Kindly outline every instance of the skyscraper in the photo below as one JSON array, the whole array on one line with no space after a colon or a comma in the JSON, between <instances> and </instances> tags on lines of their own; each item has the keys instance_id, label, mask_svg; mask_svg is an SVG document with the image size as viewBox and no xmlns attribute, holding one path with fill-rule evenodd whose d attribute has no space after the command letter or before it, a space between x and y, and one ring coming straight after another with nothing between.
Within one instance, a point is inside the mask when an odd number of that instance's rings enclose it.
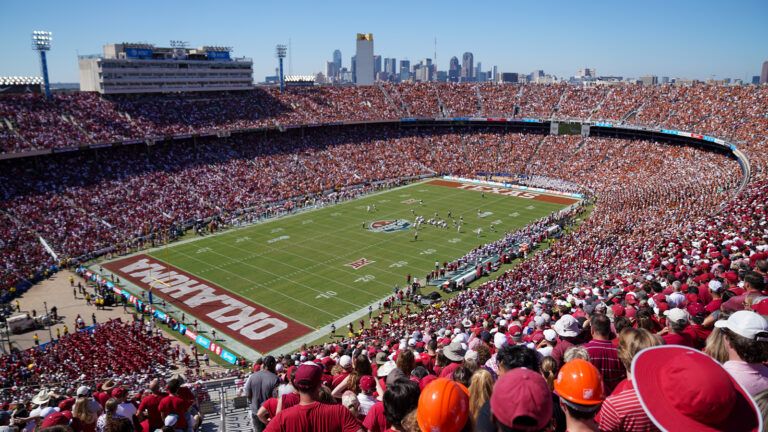
<instances>
[{"instance_id":1,"label":"skyscraper","mask_svg":"<svg viewBox=\"0 0 768 432\"><path fill-rule=\"evenodd\" d=\"M356 67L356 56L352 56L351 58L351 62L350 71L352 78L352 82L357 82L356 73L357 72Z\"/></svg>"},{"instance_id":2,"label":"skyscraper","mask_svg":"<svg viewBox=\"0 0 768 432\"><path fill-rule=\"evenodd\" d=\"M449 64L448 79L449 82L459 82L460 69L459 62L457 57L453 56L450 60Z\"/></svg>"},{"instance_id":3,"label":"skyscraper","mask_svg":"<svg viewBox=\"0 0 768 432\"><path fill-rule=\"evenodd\" d=\"M403 81L407 81L410 77L410 61L408 60L404 60L400 61L400 80Z\"/></svg>"},{"instance_id":4,"label":"skyscraper","mask_svg":"<svg viewBox=\"0 0 768 432\"><path fill-rule=\"evenodd\" d=\"M462 64L460 78L460 82L467 82L472 81L473 73L473 54L469 52L465 52L462 57Z\"/></svg>"},{"instance_id":5,"label":"skyscraper","mask_svg":"<svg viewBox=\"0 0 768 432\"><path fill-rule=\"evenodd\" d=\"M373 85L374 81L374 49L373 36L369 33L367 34L357 33L356 52L356 85Z\"/></svg>"},{"instance_id":6,"label":"skyscraper","mask_svg":"<svg viewBox=\"0 0 768 432\"><path fill-rule=\"evenodd\" d=\"M382 71L382 58L380 55L376 55L375 57L374 55L374 77L378 76L378 73Z\"/></svg>"},{"instance_id":7,"label":"skyscraper","mask_svg":"<svg viewBox=\"0 0 768 432\"><path fill-rule=\"evenodd\" d=\"M384 61L384 71L391 75L394 75L398 73L397 66L397 62L395 58L385 58Z\"/></svg>"},{"instance_id":8,"label":"skyscraper","mask_svg":"<svg viewBox=\"0 0 768 432\"><path fill-rule=\"evenodd\" d=\"M760 79L760 84L764 84L768 83L768 61L765 61L762 66L762 69Z\"/></svg>"},{"instance_id":9,"label":"skyscraper","mask_svg":"<svg viewBox=\"0 0 768 432\"><path fill-rule=\"evenodd\" d=\"M339 72L339 71L335 62L331 61L327 62L326 63L326 73L325 71L326 77L330 80L328 81L333 81L334 78L338 76Z\"/></svg>"},{"instance_id":10,"label":"skyscraper","mask_svg":"<svg viewBox=\"0 0 768 432\"><path fill-rule=\"evenodd\" d=\"M336 65L336 71L340 71L342 67L342 54L340 50L336 49L333 53L333 61Z\"/></svg>"}]
</instances>

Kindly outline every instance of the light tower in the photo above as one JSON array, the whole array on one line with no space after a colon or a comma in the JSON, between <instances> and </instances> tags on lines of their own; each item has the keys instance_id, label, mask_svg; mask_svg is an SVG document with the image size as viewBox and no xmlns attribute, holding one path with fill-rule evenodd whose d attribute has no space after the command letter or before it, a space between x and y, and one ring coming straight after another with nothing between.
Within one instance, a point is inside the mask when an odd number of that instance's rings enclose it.
<instances>
[{"instance_id":1,"label":"light tower","mask_svg":"<svg viewBox=\"0 0 768 432\"><path fill-rule=\"evenodd\" d=\"M47 99L51 99L48 73L47 68L46 51L50 50L52 41L51 32L45 31L33 31L32 38L32 48L40 53L42 74L43 74L45 93Z\"/></svg>"},{"instance_id":2,"label":"light tower","mask_svg":"<svg viewBox=\"0 0 768 432\"><path fill-rule=\"evenodd\" d=\"M286 56L287 49L286 45L282 44L278 44L276 47L276 55L279 60L279 68L280 90L284 92L284 85L283 64L283 60Z\"/></svg>"}]
</instances>

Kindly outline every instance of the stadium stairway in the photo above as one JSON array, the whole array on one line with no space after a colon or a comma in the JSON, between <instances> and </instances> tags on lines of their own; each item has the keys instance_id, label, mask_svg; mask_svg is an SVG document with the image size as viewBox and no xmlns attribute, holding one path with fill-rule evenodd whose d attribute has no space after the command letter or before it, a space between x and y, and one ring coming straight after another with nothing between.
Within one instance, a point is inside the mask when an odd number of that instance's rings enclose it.
<instances>
[{"instance_id":1,"label":"stadium stairway","mask_svg":"<svg viewBox=\"0 0 768 432\"><path fill-rule=\"evenodd\" d=\"M480 87L478 86L474 86L475 93L477 100L477 109L478 107L477 116L480 117L484 117L484 107L482 103L483 100L480 91Z\"/></svg>"},{"instance_id":2,"label":"stadium stairway","mask_svg":"<svg viewBox=\"0 0 768 432\"><path fill-rule=\"evenodd\" d=\"M61 117L63 120L71 124L81 132L86 138L90 144L96 144L97 142L91 136L79 123L73 115L69 114L62 114Z\"/></svg>"},{"instance_id":3,"label":"stadium stairway","mask_svg":"<svg viewBox=\"0 0 768 432\"><path fill-rule=\"evenodd\" d=\"M14 126L12 122L8 118L4 117L2 119L7 129L22 142L24 143L26 147L33 149L37 148L31 144Z\"/></svg>"},{"instance_id":4,"label":"stadium stairway","mask_svg":"<svg viewBox=\"0 0 768 432\"><path fill-rule=\"evenodd\" d=\"M594 115L598 112L599 112L603 105L613 92L614 88L611 88L608 93L606 93L602 100L601 100L597 106L593 108L588 118L587 117L587 121L591 121Z\"/></svg>"},{"instance_id":5,"label":"stadium stairway","mask_svg":"<svg viewBox=\"0 0 768 432\"><path fill-rule=\"evenodd\" d=\"M541 148L547 136L549 136L550 135L545 135L540 139L535 148L533 152L531 152L531 153L520 171L521 172L527 172L528 165Z\"/></svg>"},{"instance_id":6,"label":"stadium stairway","mask_svg":"<svg viewBox=\"0 0 768 432\"><path fill-rule=\"evenodd\" d=\"M388 100L391 105L395 110L397 112L401 115L402 115L402 109L396 105L392 98L380 82L375 83L377 86L384 95L386 100Z\"/></svg>"}]
</instances>

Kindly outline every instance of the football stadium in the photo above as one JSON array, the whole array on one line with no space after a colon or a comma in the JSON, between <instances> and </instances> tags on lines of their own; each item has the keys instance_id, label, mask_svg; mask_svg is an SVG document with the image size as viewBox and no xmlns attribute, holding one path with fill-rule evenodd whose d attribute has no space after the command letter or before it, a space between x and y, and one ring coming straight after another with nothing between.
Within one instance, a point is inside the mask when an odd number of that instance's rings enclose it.
<instances>
[{"instance_id":1,"label":"football stadium","mask_svg":"<svg viewBox=\"0 0 768 432\"><path fill-rule=\"evenodd\" d=\"M0 77L0 338L0 430L5 431L512 431L762 431L768 408L768 85L679 79L676 83L591 77L550 82L463 79L415 68L410 80L373 74L373 35L357 34L357 83L281 75L286 46L278 45L278 60L234 57L232 47L104 42L104 54L79 57L80 90L50 90L45 53L52 49L50 32L33 31L33 49L41 55L43 78ZM256 61L280 62L276 82L253 84L253 66Z\"/></svg>"}]
</instances>

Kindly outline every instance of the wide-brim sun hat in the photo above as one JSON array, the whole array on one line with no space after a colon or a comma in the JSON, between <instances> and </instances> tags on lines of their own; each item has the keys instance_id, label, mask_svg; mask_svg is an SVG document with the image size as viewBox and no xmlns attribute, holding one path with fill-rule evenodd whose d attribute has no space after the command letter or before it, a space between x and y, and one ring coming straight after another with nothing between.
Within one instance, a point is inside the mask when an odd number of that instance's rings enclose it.
<instances>
[{"instance_id":1,"label":"wide-brim sun hat","mask_svg":"<svg viewBox=\"0 0 768 432\"><path fill-rule=\"evenodd\" d=\"M762 432L762 417L758 408L746 390L715 360L702 352L687 347L675 345L666 345L647 348L636 355L631 366L632 378L640 403L651 421L662 431L742 432L749 431Z\"/></svg>"}]
</instances>

